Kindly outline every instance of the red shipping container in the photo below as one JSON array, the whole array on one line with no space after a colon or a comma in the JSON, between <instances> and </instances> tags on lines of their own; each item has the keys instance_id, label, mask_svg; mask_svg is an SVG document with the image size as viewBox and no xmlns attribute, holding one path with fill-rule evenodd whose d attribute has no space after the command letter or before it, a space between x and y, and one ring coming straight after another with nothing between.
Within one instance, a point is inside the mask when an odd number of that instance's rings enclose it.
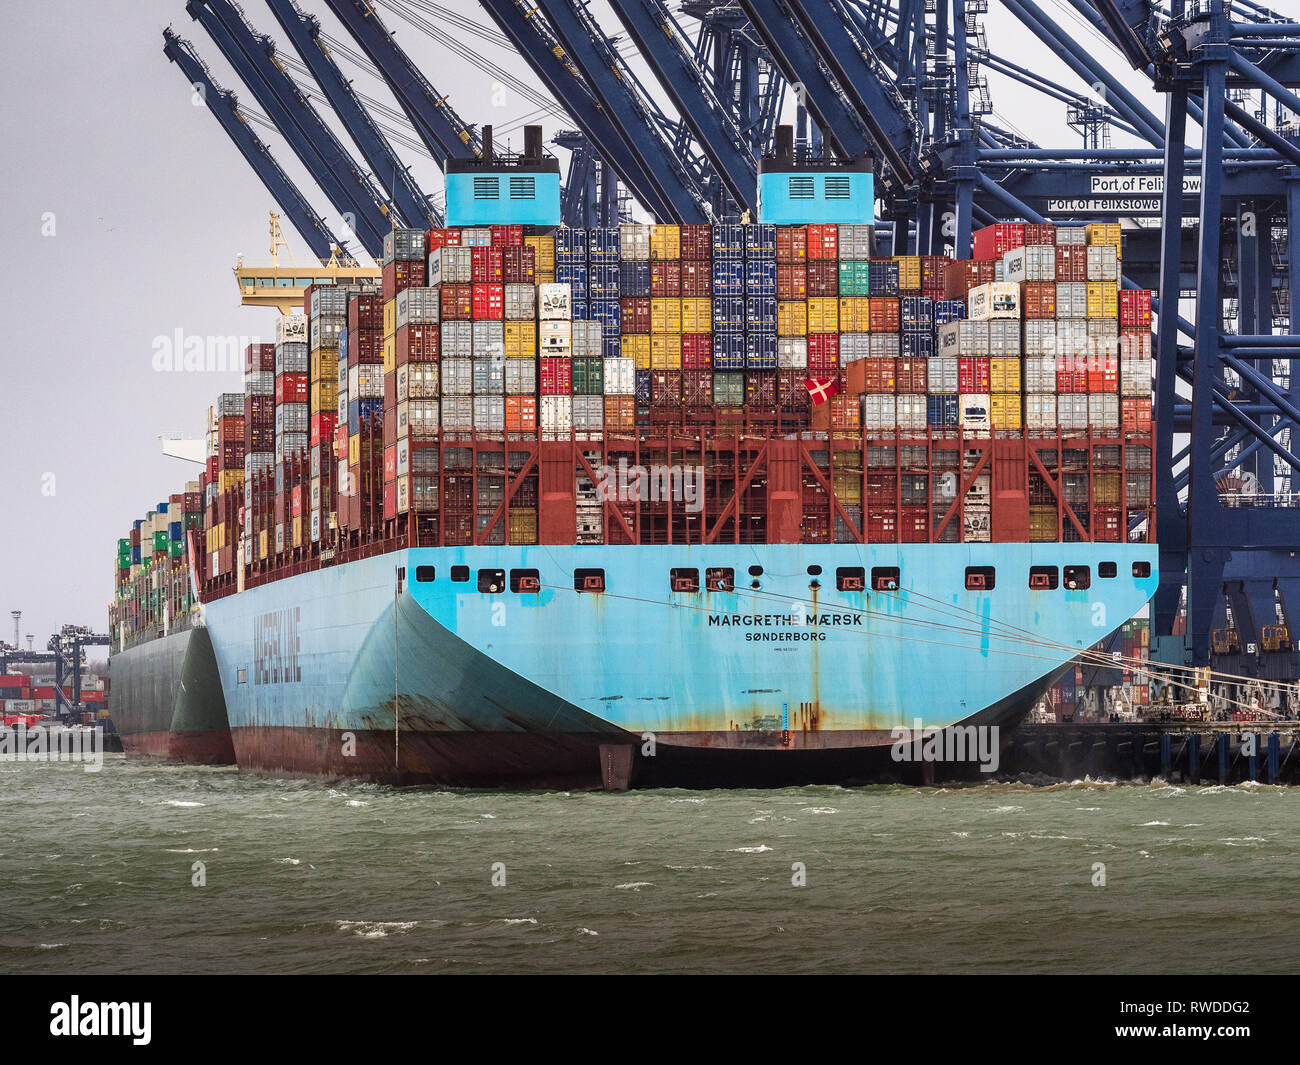
<instances>
[{"instance_id":1,"label":"red shipping container","mask_svg":"<svg viewBox=\"0 0 1300 1065\"><path fill-rule=\"evenodd\" d=\"M1055 226L1051 224L1037 223L1026 223L1024 229L1024 245L1055 245Z\"/></svg>"},{"instance_id":2,"label":"red shipping container","mask_svg":"<svg viewBox=\"0 0 1300 1065\"><path fill-rule=\"evenodd\" d=\"M877 507L867 509L866 543L893 543L898 541L898 523L897 510L890 508Z\"/></svg>"},{"instance_id":3,"label":"red shipping container","mask_svg":"<svg viewBox=\"0 0 1300 1065\"><path fill-rule=\"evenodd\" d=\"M1056 281L1061 282L1087 282L1087 247L1083 245L1057 245L1055 253L1056 261Z\"/></svg>"},{"instance_id":4,"label":"red shipping container","mask_svg":"<svg viewBox=\"0 0 1300 1065\"><path fill-rule=\"evenodd\" d=\"M1124 433L1132 433L1145 434L1152 432L1152 400L1148 397L1121 397L1121 423Z\"/></svg>"},{"instance_id":5,"label":"red shipping container","mask_svg":"<svg viewBox=\"0 0 1300 1065\"><path fill-rule=\"evenodd\" d=\"M776 256L778 264L803 265L808 257L807 244L807 228L803 226L778 226L776 233Z\"/></svg>"},{"instance_id":6,"label":"red shipping container","mask_svg":"<svg viewBox=\"0 0 1300 1065\"><path fill-rule=\"evenodd\" d=\"M1022 286L1022 300L1023 316L1027 319L1050 319L1056 317L1056 282L1024 282Z\"/></svg>"},{"instance_id":7,"label":"red shipping container","mask_svg":"<svg viewBox=\"0 0 1300 1065\"><path fill-rule=\"evenodd\" d=\"M350 336L361 329L383 329L383 302L377 295L363 294L348 298L348 328Z\"/></svg>"},{"instance_id":8,"label":"red shipping container","mask_svg":"<svg viewBox=\"0 0 1300 1065\"><path fill-rule=\"evenodd\" d=\"M407 325L398 328L395 341L395 365L400 366L412 362L422 362L435 361L439 358L441 329L439 325Z\"/></svg>"},{"instance_id":9,"label":"red shipping container","mask_svg":"<svg viewBox=\"0 0 1300 1065\"><path fill-rule=\"evenodd\" d=\"M859 372L862 376L862 392L874 394L893 394L896 390L896 359L892 357L870 357L850 364L850 370L853 380ZM852 369L859 365L863 366L860 371ZM851 386L848 392L853 393L856 389Z\"/></svg>"},{"instance_id":10,"label":"red shipping container","mask_svg":"<svg viewBox=\"0 0 1300 1065\"><path fill-rule=\"evenodd\" d=\"M307 374L282 374L276 377L276 404L305 403L309 401L309 378Z\"/></svg>"},{"instance_id":11,"label":"red shipping container","mask_svg":"<svg viewBox=\"0 0 1300 1065\"><path fill-rule=\"evenodd\" d=\"M245 449L242 434L240 439L224 442L219 445L220 449L219 460L221 470L242 470L244 466Z\"/></svg>"},{"instance_id":12,"label":"red shipping container","mask_svg":"<svg viewBox=\"0 0 1300 1065\"><path fill-rule=\"evenodd\" d=\"M397 403L396 392L396 377L395 373L384 373L384 402L385 408L390 409L395 408Z\"/></svg>"},{"instance_id":13,"label":"red shipping container","mask_svg":"<svg viewBox=\"0 0 1300 1065\"><path fill-rule=\"evenodd\" d=\"M990 358L978 356L964 356L959 358L958 368L959 378L959 393L990 393Z\"/></svg>"},{"instance_id":14,"label":"red shipping container","mask_svg":"<svg viewBox=\"0 0 1300 1065\"><path fill-rule=\"evenodd\" d=\"M246 347L244 369L246 373L265 371L273 372L275 367L275 344L251 344Z\"/></svg>"},{"instance_id":15,"label":"red shipping container","mask_svg":"<svg viewBox=\"0 0 1300 1065\"><path fill-rule=\"evenodd\" d=\"M1152 313L1151 309L1152 291L1144 289L1121 289L1119 293L1119 307L1121 327L1129 328L1138 327L1149 329L1152 323Z\"/></svg>"},{"instance_id":16,"label":"red shipping container","mask_svg":"<svg viewBox=\"0 0 1300 1065\"><path fill-rule=\"evenodd\" d=\"M747 371L745 375L745 385L746 405L751 411L776 413L776 371Z\"/></svg>"},{"instance_id":17,"label":"red shipping container","mask_svg":"<svg viewBox=\"0 0 1300 1065\"><path fill-rule=\"evenodd\" d=\"M422 261L409 262L403 261L395 261L383 267L381 279L383 301L394 300L398 292L410 287L421 287L425 285L426 271L426 263Z\"/></svg>"},{"instance_id":18,"label":"red shipping container","mask_svg":"<svg viewBox=\"0 0 1300 1065\"><path fill-rule=\"evenodd\" d=\"M686 298L703 298L712 296L712 282L711 263L707 258L702 260L682 260L680 265L681 269L681 297Z\"/></svg>"},{"instance_id":19,"label":"red shipping container","mask_svg":"<svg viewBox=\"0 0 1300 1065\"><path fill-rule=\"evenodd\" d=\"M839 370L839 335L835 333L814 333L807 336L807 364L809 371L823 371L830 372Z\"/></svg>"},{"instance_id":20,"label":"red shipping container","mask_svg":"<svg viewBox=\"0 0 1300 1065\"><path fill-rule=\"evenodd\" d=\"M899 332L901 327L900 303L898 297L871 296L869 304L869 327L871 332Z\"/></svg>"},{"instance_id":21,"label":"red shipping container","mask_svg":"<svg viewBox=\"0 0 1300 1065\"><path fill-rule=\"evenodd\" d=\"M1118 391L1118 363L1115 356L1089 356L1087 360L1087 390L1091 393L1112 393Z\"/></svg>"},{"instance_id":22,"label":"red shipping container","mask_svg":"<svg viewBox=\"0 0 1300 1065\"><path fill-rule=\"evenodd\" d=\"M651 296L657 298L675 298L681 296L682 272L682 264L680 260L656 260L651 263Z\"/></svg>"},{"instance_id":23,"label":"red shipping container","mask_svg":"<svg viewBox=\"0 0 1300 1065\"><path fill-rule=\"evenodd\" d=\"M838 260L838 226L834 224L812 224L807 227L807 257L810 261L815 260Z\"/></svg>"},{"instance_id":24,"label":"red shipping container","mask_svg":"<svg viewBox=\"0 0 1300 1065\"><path fill-rule=\"evenodd\" d=\"M383 491L383 513L385 521L395 519L397 515L396 502L396 490L397 486L395 481L390 481L384 484Z\"/></svg>"},{"instance_id":25,"label":"red shipping container","mask_svg":"<svg viewBox=\"0 0 1300 1065\"><path fill-rule=\"evenodd\" d=\"M508 245L502 248L503 253L504 281L508 283L536 283L536 249L530 246Z\"/></svg>"},{"instance_id":26,"label":"red shipping container","mask_svg":"<svg viewBox=\"0 0 1300 1065\"><path fill-rule=\"evenodd\" d=\"M928 367L927 360L922 358L899 358L896 363L895 376L897 393L901 395L920 394L926 394L928 387Z\"/></svg>"},{"instance_id":27,"label":"red shipping container","mask_svg":"<svg viewBox=\"0 0 1300 1065\"><path fill-rule=\"evenodd\" d=\"M445 320L467 320L473 317L473 285L460 283L458 284L442 284L440 296L440 317Z\"/></svg>"},{"instance_id":28,"label":"red shipping container","mask_svg":"<svg viewBox=\"0 0 1300 1065\"><path fill-rule=\"evenodd\" d=\"M623 297L621 301L621 333L645 334L650 332L650 297Z\"/></svg>"},{"instance_id":29,"label":"red shipping container","mask_svg":"<svg viewBox=\"0 0 1300 1065\"><path fill-rule=\"evenodd\" d=\"M1057 358L1057 392L1069 394L1084 393L1088 391L1088 361L1086 356L1065 355Z\"/></svg>"},{"instance_id":30,"label":"red shipping container","mask_svg":"<svg viewBox=\"0 0 1300 1065\"><path fill-rule=\"evenodd\" d=\"M472 285L472 317L476 320L504 320L504 285L496 283L486 283Z\"/></svg>"},{"instance_id":31,"label":"red shipping container","mask_svg":"<svg viewBox=\"0 0 1300 1065\"><path fill-rule=\"evenodd\" d=\"M396 445L392 444L384 447L383 464L383 474L385 482L394 481L397 475L396 470Z\"/></svg>"},{"instance_id":32,"label":"red shipping container","mask_svg":"<svg viewBox=\"0 0 1300 1065\"><path fill-rule=\"evenodd\" d=\"M365 328L348 332L348 365L357 365L363 363L383 362L383 327L377 329Z\"/></svg>"},{"instance_id":33,"label":"red shipping container","mask_svg":"<svg viewBox=\"0 0 1300 1065\"><path fill-rule=\"evenodd\" d=\"M505 283L504 246L496 245L488 247L477 246L471 249L472 262L471 271L471 279L474 284Z\"/></svg>"},{"instance_id":34,"label":"red shipping container","mask_svg":"<svg viewBox=\"0 0 1300 1065\"><path fill-rule=\"evenodd\" d=\"M808 294L808 272L805 264L787 264L778 262L777 271L777 299L783 301L804 300Z\"/></svg>"},{"instance_id":35,"label":"red shipping container","mask_svg":"<svg viewBox=\"0 0 1300 1065\"><path fill-rule=\"evenodd\" d=\"M713 406L713 375L711 371L705 370L687 370L682 373L682 389L683 405L689 408L707 408Z\"/></svg>"},{"instance_id":36,"label":"red shipping container","mask_svg":"<svg viewBox=\"0 0 1300 1065\"><path fill-rule=\"evenodd\" d=\"M301 485L296 485L292 487L290 495L291 501L291 508L290 515L293 517L302 517L302 489Z\"/></svg>"},{"instance_id":37,"label":"red shipping container","mask_svg":"<svg viewBox=\"0 0 1300 1065\"><path fill-rule=\"evenodd\" d=\"M653 370L651 374L651 400L652 406L661 407L680 407L682 395L682 371L667 371Z\"/></svg>"},{"instance_id":38,"label":"red shipping container","mask_svg":"<svg viewBox=\"0 0 1300 1065\"><path fill-rule=\"evenodd\" d=\"M838 279L839 263L834 260L815 260L808 263L806 268L807 282L807 289L809 297L830 297L837 296L839 292Z\"/></svg>"},{"instance_id":39,"label":"red shipping container","mask_svg":"<svg viewBox=\"0 0 1300 1065\"><path fill-rule=\"evenodd\" d=\"M810 405L810 397L805 382L808 375L802 370L777 370L777 397L780 410L785 413L806 414Z\"/></svg>"},{"instance_id":40,"label":"red shipping container","mask_svg":"<svg viewBox=\"0 0 1300 1065\"><path fill-rule=\"evenodd\" d=\"M1092 512L1091 525L1091 532L1093 540L1099 542L1120 542L1125 539L1123 535L1123 512L1120 508L1104 507L1095 507Z\"/></svg>"},{"instance_id":41,"label":"red shipping container","mask_svg":"<svg viewBox=\"0 0 1300 1065\"><path fill-rule=\"evenodd\" d=\"M572 371L571 358L545 357L540 360L540 389L542 395L569 395L572 390Z\"/></svg>"},{"instance_id":42,"label":"red shipping container","mask_svg":"<svg viewBox=\"0 0 1300 1065\"><path fill-rule=\"evenodd\" d=\"M505 426L507 431L516 432L532 432L536 430L537 418L537 401L535 397L527 396L506 396L505 401Z\"/></svg>"},{"instance_id":43,"label":"red shipping container","mask_svg":"<svg viewBox=\"0 0 1300 1065\"><path fill-rule=\"evenodd\" d=\"M899 533L899 541L905 543L923 543L929 541L929 509L924 506L905 506L900 508L898 525Z\"/></svg>"},{"instance_id":44,"label":"red shipping container","mask_svg":"<svg viewBox=\"0 0 1300 1065\"><path fill-rule=\"evenodd\" d=\"M974 251L973 258L986 261L1000 259L1005 251L1024 246L1025 242L1025 225L1018 223L1003 223L984 227L974 232L973 237Z\"/></svg>"},{"instance_id":45,"label":"red shipping container","mask_svg":"<svg viewBox=\"0 0 1300 1065\"><path fill-rule=\"evenodd\" d=\"M710 226L706 224L681 225L680 235L681 259L686 260L708 262L712 256L712 231Z\"/></svg>"},{"instance_id":46,"label":"red shipping container","mask_svg":"<svg viewBox=\"0 0 1300 1065\"><path fill-rule=\"evenodd\" d=\"M936 299L944 298L947 272L952 261L942 256L931 256L921 256L921 286L923 295Z\"/></svg>"},{"instance_id":47,"label":"red shipping container","mask_svg":"<svg viewBox=\"0 0 1300 1065\"><path fill-rule=\"evenodd\" d=\"M228 415L218 419L218 440L223 443L242 439L244 435L245 420L243 415Z\"/></svg>"},{"instance_id":48,"label":"red shipping container","mask_svg":"<svg viewBox=\"0 0 1300 1065\"><path fill-rule=\"evenodd\" d=\"M706 333L689 333L682 335L682 367L687 370L703 370L712 368L712 334Z\"/></svg>"},{"instance_id":49,"label":"red shipping container","mask_svg":"<svg viewBox=\"0 0 1300 1065\"><path fill-rule=\"evenodd\" d=\"M326 444L331 440L337 425L337 412L321 412L311 416L310 442L311 446Z\"/></svg>"},{"instance_id":50,"label":"red shipping container","mask_svg":"<svg viewBox=\"0 0 1300 1065\"><path fill-rule=\"evenodd\" d=\"M523 244L523 228L521 224L495 224L490 227L490 237L492 244L501 246L508 245L518 246Z\"/></svg>"}]
</instances>

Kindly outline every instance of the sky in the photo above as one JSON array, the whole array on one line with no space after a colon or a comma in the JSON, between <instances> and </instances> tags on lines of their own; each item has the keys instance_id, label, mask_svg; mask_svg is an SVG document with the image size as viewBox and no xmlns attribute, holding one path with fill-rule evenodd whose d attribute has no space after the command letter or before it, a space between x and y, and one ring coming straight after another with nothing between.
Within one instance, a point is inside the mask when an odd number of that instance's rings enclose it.
<instances>
[{"instance_id":1,"label":"sky","mask_svg":"<svg viewBox=\"0 0 1300 1065\"><path fill-rule=\"evenodd\" d=\"M232 267L240 252L249 264L268 261L268 213L276 205L209 111L195 104L185 78L162 54L162 28L168 25L195 44L221 85L256 106L181 0L44 0L10 7L0 45L0 139L2 284L6 326L0 404L0 638L12 640L9 611L23 610L22 634L35 633L38 648L65 622L106 630L117 538L128 534L132 521L198 475L198 467L162 455L160 435L202 436L207 408L222 391L243 391L239 372L159 372L154 368L157 337L273 337L274 311L240 307ZM506 129L540 117L548 136L566 122L542 113L535 96L545 93L520 57L440 17L431 21L472 54L468 60L423 34L380 0L381 15L436 88L470 121ZM1078 147L1080 138L1064 125L1064 107L990 76L997 120L1045 145ZM1086 88L996 1L985 20L990 48L1072 89ZM327 223L335 214L278 135L257 130ZM244 10L257 29L276 37L288 58L297 58L264 2L243 0ZM1043 9L1079 34L1094 55L1106 48L1062 2L1046 1ZM426 191L440 190L441 180L430 159L398 146ZM1160 115L1161 100L1116 57L1110 68ZM322 0L299 0L300 7L319 16L328 35L348 40ZM362 92L394 104L377 81L344 63ZM446 0L455 13L486 26L488 17L470 0ZM311 260L304 242L289 228L287 238L300 263ZM490 62L529 84L524 92L485 66ZM600 23L612 33L618 22L598 3ZM519 148L518 128L503 140ZM408 13L422 5L402 0Z\"/></svg>"}]
</instances>

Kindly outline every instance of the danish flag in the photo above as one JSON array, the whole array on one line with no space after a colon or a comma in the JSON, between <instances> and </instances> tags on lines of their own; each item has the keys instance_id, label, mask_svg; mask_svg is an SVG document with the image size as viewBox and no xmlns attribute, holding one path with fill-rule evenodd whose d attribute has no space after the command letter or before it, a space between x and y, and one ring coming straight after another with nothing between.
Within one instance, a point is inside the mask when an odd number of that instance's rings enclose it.
<instances>
[{"instance_id":1,"label":"danish flag","mask_svg":"<svg viewBox=\"0 0 1300 1065\"><path fill-rule=\"evenodd\" d=\"M820 405L839 392L839 385L838 378L808 378L804 383L815 405Z\"/></svg>"}]
</instances>

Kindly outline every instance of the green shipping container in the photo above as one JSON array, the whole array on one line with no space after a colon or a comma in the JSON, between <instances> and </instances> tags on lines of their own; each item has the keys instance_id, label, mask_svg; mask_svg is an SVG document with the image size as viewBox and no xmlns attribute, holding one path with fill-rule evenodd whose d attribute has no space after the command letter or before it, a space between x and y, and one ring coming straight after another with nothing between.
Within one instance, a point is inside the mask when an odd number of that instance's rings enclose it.
<instances>
[{"instance_id":1,"label":"green shipping container","mask_svg":"<svg viewBox=\"0 0 1300 1065\"><path fill-rule=\"evenodd\" d=\"M153 533L153 549L156 553L168 550L169 539L166 531Z\"/></svg>"},{"instance_id":2,"label":"green shipping container","mask_svg":"<svg viewBox=\"0 0 1300 1065\"><path fill-rule=\"evenodd\" d=\"M731 372L715 371L714 375L713 392L714 403L718 406L740 406L744 404L745 393L744 384L744 374L740 372Z\"/></svg>"},{"instance_id":3,"label":"green shipping container","mask_svg":"<svg viewBox=\"0 0 1300 1065\"><path fill-rule=\"evenodd\" d=\"M572 363L572 394L577 395L601 395L603 391L603 358L573 358Z\"/></svg>"},{"instance_id":4,"label":"green shipping container","mask_svg":"<svg viewBox=\"0 0 1300 1065\"><path fill-rule=\"evenodd\" d=\"M839 266L839 296L869 296L869 263L860 261L840 261Z\"/></svg>"},{"instance_id":5,"label":"green shipping container","mask_svg":"<svg viewBox=\"0 0 1300 1065\"><path fill-rule=\"evenodd\" d=\"M176 559L182 558L184 551L184 541L170 541L169 550L169 557Z\"/></svg>"}]
</instances>

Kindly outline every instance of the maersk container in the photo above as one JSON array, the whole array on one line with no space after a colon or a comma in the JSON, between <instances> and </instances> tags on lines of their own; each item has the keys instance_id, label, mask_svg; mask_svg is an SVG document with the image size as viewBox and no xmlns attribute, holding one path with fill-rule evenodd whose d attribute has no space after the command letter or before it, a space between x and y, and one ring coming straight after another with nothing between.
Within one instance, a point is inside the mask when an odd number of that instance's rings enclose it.
<instances>
[{"instance_id":1,"label":"maersk container","mask_svg":"<svg viewBox=\"0 0 1300 1065\"><path fill-rule=\"evenodd\" d=\"M275 456L277 464L287 457L306 450L309 446L309 432L286 432L277 434Z\"/></svg>"},{"instance_id":2,"label":"maersk container","mask_svg":"<svg viewBox=\"0 0 1300 1065\"><path fill-rule=\"evenodd\" d=\"M571 318L573 294L569 284L557 282L539 284L537 297L538 317L542 320L566 320Z\"/></svg>"},{"instance_id":3,"label":"maersk container","mask_svg":"<svg viewBox=\"0 0 1300 1065\"><path fill-rule=\"evenodd\" d=\"M275 409L275 430L277 438L286 433L307 433L309 426L309 418L308 405L304 403L278 404ZM379 401L382 403L382 395Z\"/></svg>"},{"instance_id":4,"label":"maersk container","mask_svg":"<svg viewBox=\"0 0 1300 1065\"><path fill-rule=\"evenodd\" d=\"M985 356L989 354L989 321L958 320L939 327L935 355L946 358L956 358L966 356Z\"/></svg>"},{"instance_id":5,"label":"maersk container","mask_svg":"<svg viewBox=\"0 0 1300 1065\"><path fill-rule=\"evenodd\" d=\"M567 320L545 320L540 323L539 334L539 347L542 355L570 356L572 348L572 323Z\"/></svg>"},{"instance_id":6,"label":"maersk container","mask_svg":"<svg viewBox=\"0 0 1300 1065\"><path fill-rule=\"evenodd\" d=\"M1083 431L1088 428L1089 420L1089 395L1076 393L1057 395L1057 418L1060 429L1065 430Z\"/></svg>"},{"instance_id":7,"label":"maersk container","mask_svg":"<svg viewBox=\"0 0 1300 1065\"><path fill-rule=\"evenodd\" d=\"M529 321L535 318L536 312L536 285L523 283L506 283L505 288L505 320L522 321Z\"/></svg>"},{"instance_id":8,"label":"maersk container","mask_svg":"<svg viewBox=\"0 0 1300 1065\"><path fill-rule=\"evenodd\" d=\"M301 343L305 346L308 340L307 331L307 317L298 312L287 315L278 316L276 321L275 340L276 345Z\"/></svg>"},{"instance_id":9,"label":"maersk container","mask_svg":"<svg viewBox=\"0 0 1300 1065\"><path fill-rule=\"evenodd\" d=\"M870 333L869 348L871 358L891 358L900 356L901 347L898 333Z\"/></svg>"},{"instance_id":10,"label":"maersk container","mask_svg":"<svg viewBox=\"0 0 1300 1065\"><path fill-rule=\"evenodd\" d=\"M440 401L436 399L424 398L409 400L399 403L397 409L397 432L399 437L405 435L413 440L428 440L437 438L440 425Z\"/></svg>"},{"instance_id":11,"label":"maersk container","mask_svg":"<svg viewBox=\"0 0 1300 1065\"><path fill-rule=\"evenodd\" d=\"M991 356L1019 356L1021 352L1021 323L1015 320L1006 319L989 321L989 352Z\"/></svg>"},{"instance_id":12,"label":"maersk container","mask_svg":"<svg viewBox=\"0 0 1300 1065\"><path fill-rule=\"evenodd\" d=\"M866 357L872 357L873 353L871 346L872 334L865 332L847 332L839 334L839 355L841 367Z\"/></svg>"},{"instance_id":13,"label":"maersk container","mask_svg":"<svg viewBox=\"0 0 1300 1065\"><path fill-rule=\"evenodd\" d=\"M838 255L841 260L864 261L871 259L874 228L872 225L858 223L850 224L846 223L838 226L837 236L838 242Z\"/></svg>"},{"instance_id":14,"label":"maersk container","mask_svg":"<svg viewBox=\"0 0 1300 1065\"><path fill-rule=\"evenodd\" d=\"M398 367L396 371L396 397L398 401L416 398L437 398L440 393L440 367L438 363L410 363ZM531 361L519 360L510 360L516 364L532 366Z\"/></svg>"},{"instance_id":15,"label":"maersk container","mask_svg":"<svg viewBox=\"0 0 1300 1065\"><path fill-rule=\"evenodd\" d=\"M571 337L573 357L600 357L603 349L603 328L600 322L588 321L573 321L571 328Z\"/></svg>"},{"instance_id":16,"label":"maersk container","mask_svg":"<svg viewBox=\"0 0 1300 1065\"><path fill-rule=\"evenodd\" d=\"M503 356L493 356L488 358L474 359L472 363L472 390L475 395L504 395L504 370L505 360Z\"/></svg>"},{"instance_id":17,"label":"maersk container","mask_svg":"<svg viewBox=\"0 0 1300 1065\"><path fill-rule=\"evenodd\" d=\"M473 275L472 262L473 249L467 246L445 246L432 251L428 258L428 265L426 280L429 287L436 288L446 284L471 284Z\"/></svg>"},{"instance_id":18,"label":"maersk container","mask_svg":"<svg viewBox=\"0 0 1300 1065\"><path fill-rule=\"evenodd\" d=\"M1024 337L1023 350L1026 357L1030 358L1054 355L1056 350L1057 335L1055 319L1029 319L1024 321Z\"/></svg>"},{"instance_id":19,"label":"maersk container","mask_svg":"<svg viewBox=\"0 0 1300 1065\"><path fill-rule=\"evenodd\" d=\"M866 430L889 430L895 428L897 424L896 397L891 394L868 393L861 395L859 406L861 426Z\"/></svg>"},{"instance_id":20,"label":"maersk container","mask_svg":"<svg viewBox=\"0 0 1300 1065\"><path fill-rule=\"evenodd\" d=\"M536 394L537 384L536 361L529 359L506 359L504 371L505 394L509 396L527 396Z\"/></svg>"},{"instance_id":21,"label":"maersk container","mask_svg":"<svg viewBox=\"0 0 1300 1065\"><path fill-rule=\"evenodd\" d=\"M408 325L428 325L437 323L440 319L441 290L436 287L411 287L398 292L396 298L396 324L398 328Z\"/></svg>"},{"instance_id":22,"label":"maersk container","mask_svg":"<svg viewBox=\"0 0 1300 1065\"><path fill-rule=\"evenodd\" d=\"M931 394L940 395L954 395L958 393L959 363L958 358L942 357L936 357L928 360L927 368L928 390Z\"/></svg>"},{"instance_id":23,"label":"maersk container","mask_svg":"<svg viewBox=\"0 0 1300 1065\"><path fill-rule=\"evenodd\" d=\"M469 321L442 321L440 329L440 357L444 359L449 358L471 358L473 354L473 323Z\"/></svg>"},{"instance_id":24,"label":"maersk container","mask_svg":"<svg viewBox=\"0 0 1300 1065\"><path fill-rule=\"evenodd\" d=\"M1057 396L1053 393L1029 391L1025 397L1025 426L1032 430L1054 430L1057 426Z\"/></svg>"},{"instance_id":25,"label":"maersk container","mask_svg":"<svg viewBox=\"0 0 1300 1065\"><path fill-rule=\"evenodd\" d=\"M443 358L440 363L441 377L441 392L444 397L466 395L472 394L474 381L474 364L472 360L461 358Z\"/></svg>"},{"instance_id":26,"label":"maersk container","mask_svg":"<svg viewBox=\"0 0 1300 1065\"><path fill-rule=\"evenodd\" d=\"M991 428L991 404L990 395L985 393L975 393L973 394L962 394L959 398L959 418L961 426L966 429L987 430Z\"/></svg>"},{"instance_id":27,"label":"maersk container","mask_svg":"<svg viewBox=\"0 0 1300 1065\"><path fill-rule=\"evenodd\" d=\"M1012 283L1054 281L1056 276L1056 251L1054 245L1025 245L1005 251L1002 256L1003 266L1003 280Z\"/></svg>"},{"instance_id":28,"label":"maersk container","mask_svg":"<svg viewBox=\"0 0 1300 1065\"><path fill-rule=\"evenodd\" d=\"M1057 392L1057 359L1053 356L1030 357L1024 359L1024 383L1026 392L1044 394ZM1053 408L1053 419L1055 413Z\"/></svg>"},{"instance_id":29,"label":"maersk container","mask_svg":"<svg viewBox=\"0 0 1300 1065\"><path fill-rule=\"evenodd\" d=\"M1057 319L1083 319L1087 317L1088 304L1087 299L1087 282L1058 282L1056 294L1056 311Z\"/></svg>"},{"instance_id":30,"label":"maersk container","mask_svg":"<svg viewBox=\"0 0 1300 1065\"><path fill-rule=\"evenodd\" d=\"M958 426L958 400L956 395L941 395L933 394L926 397L927 415L927 423L929 427L937 429L954 428Z\"/></svg>"},{"instance_id":31,"label":"maersk container","mask_svg":"<svg viewBox=\"0 0 1300 1065\"><path fill-rule=\"evenodd\" d=\"M969 317L977 322L1001 318L1006 319L1017 319L1021 318L1020 307L1020 285L1002 281L995 281L986 284L973 287L969 290L967 302Z\"/></svg>"},{"instance_id":32,"label":"maersk container","mask_svg":"<svg viewBox=\"0 0 1300 1065\"><path fill-rule=\"evenodd\" d=\"M1057 355L1086 355L1088 347L1088 338L1086 321L1082 319L1057 319Z\"/></svg>"},{"instance_id":33,"label":"maersk container","mask_svg":"<svg viewBox=\"0 0 1300 1065\"><path fill-rule=\"evenodd\" d=\"M475 431L503 432L505 427L504 397L496 395L474 395L473 400L473 418Z\"/></svg>"},{"instance_id":34,"label":"maersk container","mask_svg":"<svg viewBox=\"0 0 1300 1065\"><path fill-rule=\"evenodd\" d=\"M927 425L927 396L918 394L905 394L896 397L896 425L902 429L924 429Z\"/></svg>"},{"instance_id":35,"label":"maersk container","mask_svg":"<svg viewBox=\"0 0 1300 1065\"><path fill-rule=\"evenodd\" d=\"M777 340L777 369L806 369L808 364L807 353L807 338L802 336L780 336Z\"/></svg>"},{"instance_id":36,"label":"maersk container","mask_svg":"<svg viewBox=\"0 0 1300 1065\"><path fill-rule=\"evenodd\" d=\"M275 372L277 376L289 373L309 373L309 350L306 341L289 343L277 344L275 354ZM222 416L232 413L223 407ZM242 413L242 409L236 413Z\"/></svg>"},{"instance_id":37,"label":"maersk container","mask_svg":"<svg viewBox=\"0 0 1300 1065\"><path fill-rule=\"evenodd\" d=\"M1081 226L1056 226L1055 231L1055 245L1087 245L1086 229Z\"/></svg>"},{"instance_id":38,"label":"maersk container","mask_svg":"<svg viewBox=\"0 0 1300 1065\"><path fill-rule=\"evenodd\" d=\"M474 413L473 409L474 397L467 395L448 396L444 394L440 404L441 427L445 431L467 432L474 428Z\"/></svg>"},{"instance_id":39,"label":"maersk container","mask_svg":"<svg viewBox=\"0 0 1300 1065\"><path fill-rule=\"evenodd\" d=\"M381 363L351 365L348 370L348 394L350 400L365 398L382 398L384 394L384 375Z\"/></svg>"}]
</instances>

